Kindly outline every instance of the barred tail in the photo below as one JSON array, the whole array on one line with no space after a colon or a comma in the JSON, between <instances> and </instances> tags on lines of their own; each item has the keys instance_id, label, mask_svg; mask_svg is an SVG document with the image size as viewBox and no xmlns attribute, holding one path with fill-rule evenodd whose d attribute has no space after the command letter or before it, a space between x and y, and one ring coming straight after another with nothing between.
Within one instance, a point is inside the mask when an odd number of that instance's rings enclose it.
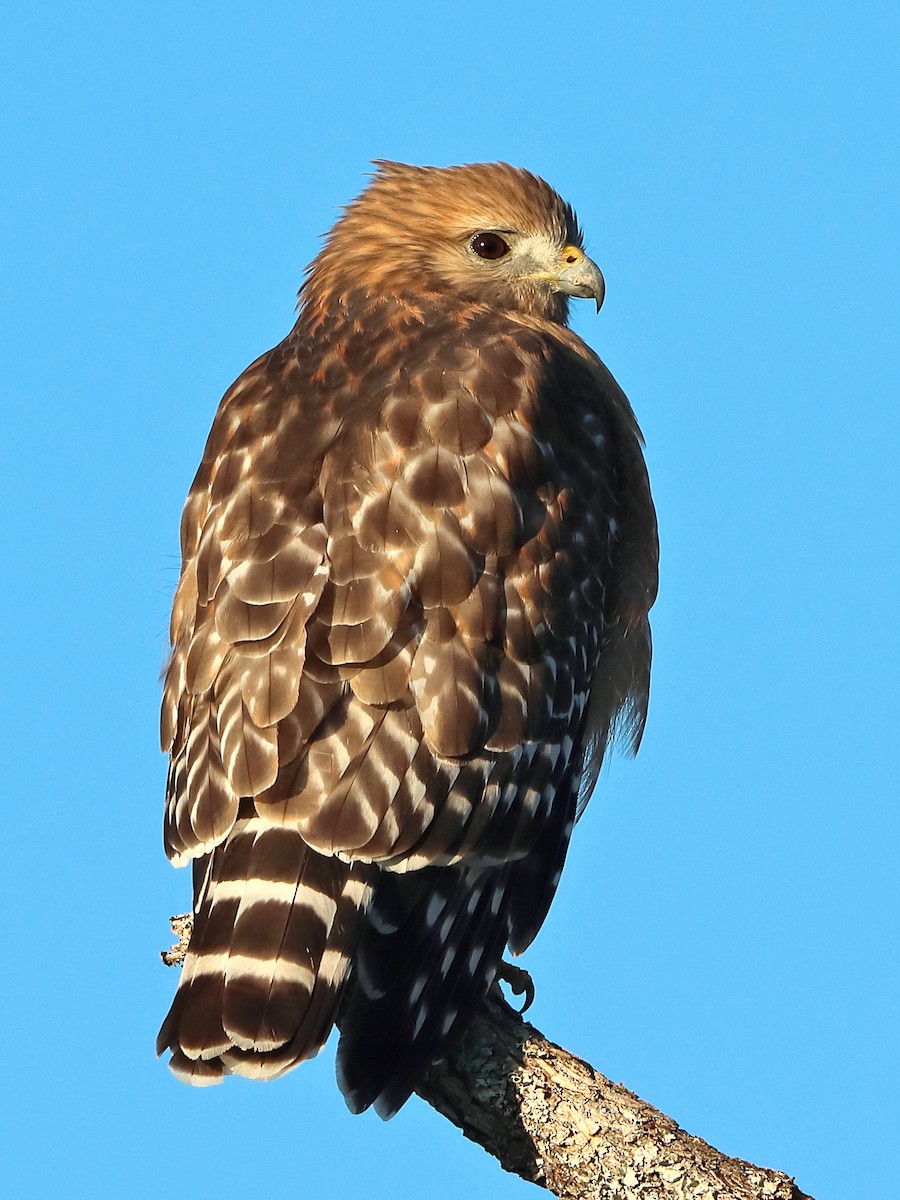
<instances>
[{"instance_id":1,"label":"barred tail","mask_svg":"<svg viewBox=\"0 0 900 1200\"><path fill-rule=\"evenodd\" d=\"M318 1052L330 1033L358 934L360 915L369 901L368 868L321 856L306 846L295 829L270 824L254 815L239 819L225 842L206 859L198 881L193 932L177 993L157 1039L157 1053L171 1049L170 1069L185 1081L199 1086L215 1083L230 1072L264 1080L281 1074Z\"/></svg>"}]
</instances>

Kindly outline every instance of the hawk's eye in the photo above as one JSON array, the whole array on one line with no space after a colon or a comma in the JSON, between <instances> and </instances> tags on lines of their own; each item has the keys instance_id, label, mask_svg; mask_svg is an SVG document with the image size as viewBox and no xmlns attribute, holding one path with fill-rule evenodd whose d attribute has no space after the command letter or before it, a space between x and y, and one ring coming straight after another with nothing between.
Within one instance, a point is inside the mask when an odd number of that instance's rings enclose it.
<instances>
[{"instance_id":1,"label":"hawk's eye","mask_svg":"<svg viewBox=\"0 0 900 1200\"><path fill-rule=\"evenodd\" d=\"M473 252L480 257L489 260L496 260L501 258L509 252L509 247L505 240L497 234L489 232L476 234L470 244Z\"/></svg>"}]
</instances>

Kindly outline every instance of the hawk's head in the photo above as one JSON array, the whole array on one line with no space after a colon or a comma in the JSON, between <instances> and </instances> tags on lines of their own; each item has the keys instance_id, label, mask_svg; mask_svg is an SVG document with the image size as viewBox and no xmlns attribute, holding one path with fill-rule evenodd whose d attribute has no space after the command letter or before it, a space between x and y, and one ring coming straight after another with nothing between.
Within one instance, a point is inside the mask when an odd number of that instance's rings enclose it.
<instances>
[{"instance_id":1,"label":"hawk's head","mask_svg":"<svg viewBox=\"0 0 900 1200\"><path fill-rule=\"evenodd\" d=\"M312 264L302 299L338 303L361 291L374 300L395 293L410 297L447 296L501 310L517 310L565 322L568 296L593 297L600 309L605 286L599 269L584 253L574 210L538 176L502 163L436 168L381 161L368 187L349 205L328 236L322 252Z\"/></svg>"}]
</instances>

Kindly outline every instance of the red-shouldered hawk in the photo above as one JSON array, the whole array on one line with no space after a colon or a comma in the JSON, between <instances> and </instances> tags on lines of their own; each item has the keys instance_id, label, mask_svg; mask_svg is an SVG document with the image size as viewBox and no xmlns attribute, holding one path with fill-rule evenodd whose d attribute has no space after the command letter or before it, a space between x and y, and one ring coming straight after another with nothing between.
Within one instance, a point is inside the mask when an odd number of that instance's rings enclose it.
<instances>
[{"instance_id":1,"label":"red-shouldered hawk","mask_svg":"<svg viewBox=\"0 0 900 1200\"><path fill-rule=\"evenodd\" d=\"M164 842L175 865L193 861L195 923L177 994L158 1038L178 1076L203 1085L232 1072L264 1080L317 1053L341 1011L337 1074L349 1107L393 1114L492 987L505 949L522 952L544 920L559 879L575 817L594 787L605 749L617 731L636 749L645 721L651 660L648 619L658 580L656 524L637 424L626 398L597 356L566 327L568 296L603 298L603 276L585 253L573 210L540 178L502 163L428 169L385 162L335 225L301 288L299 318L287 338L246 369L222 400L185 507L181 532L183 564L174 602L162 714L162 745L170 755Z\"/></svg>"}]
</instances>

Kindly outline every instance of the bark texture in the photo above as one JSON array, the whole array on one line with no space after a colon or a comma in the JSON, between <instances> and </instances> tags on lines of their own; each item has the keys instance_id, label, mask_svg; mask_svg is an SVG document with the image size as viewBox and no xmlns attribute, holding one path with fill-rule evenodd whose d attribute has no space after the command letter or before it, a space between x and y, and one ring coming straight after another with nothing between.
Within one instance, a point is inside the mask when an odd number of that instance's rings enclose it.
<instances>
[{"instance_id":1,"label":"bark texture","mask_svg":"<svg viewBox=\"0 0 900 1200\"><path fill-rule=\"evenodd\" d=\"M725 1156L620 1085L611 1082L585 1062L548 1040L500 998L490 997L447 1060L432 1070L417 1093L496 1158L505 1169L545 1188L564 1200L685 1200L696 1197L705 1200L811 1200L786 1175Z\"/></svg>"},{"instance_id":2,"label":"bark texture","mask_svg":"<svg viewBox=\"0 0 900 1200\"><path fill-rule=\"evenodd\" d=\"M498 1160L502 1168L544 1188L564 1200L813 1200L786 1175L727 1156L681 1129L677 1123L622 1086L609 1081L589 1064L548 1040L499 996L491 995L444 1062L433 1068L417 1091L419 1096ZM190 937L190 915L171 918L179 943L161 956L169 966L181 963Z\"/></svg>"}]
</instances>

